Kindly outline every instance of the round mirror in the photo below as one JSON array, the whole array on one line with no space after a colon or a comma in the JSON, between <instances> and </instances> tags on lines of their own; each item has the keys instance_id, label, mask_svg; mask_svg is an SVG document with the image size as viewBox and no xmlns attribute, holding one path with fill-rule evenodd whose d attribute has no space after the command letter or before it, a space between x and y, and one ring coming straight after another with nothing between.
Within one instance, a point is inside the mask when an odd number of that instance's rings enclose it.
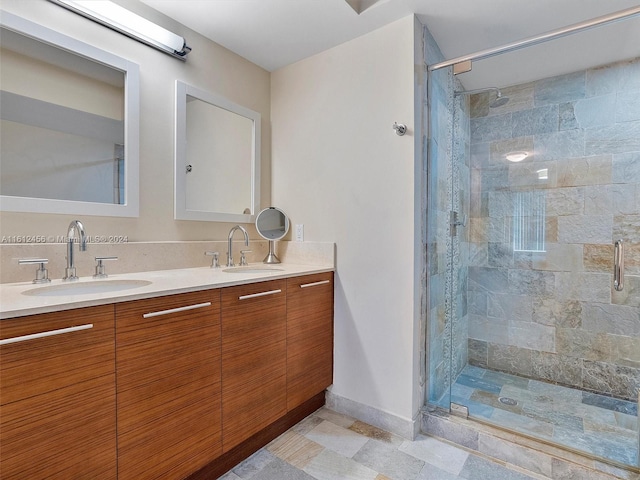
<instances>
[{"instance_id":1,"label":"round mirror","mask_svg":"<svg viewBox=\"0 0 640 480\"><path fill-rule=\"evenodd\" d=\"M268 240L280 240L285 236L289 228L289 219L283 211L274 207L270 207L263 210L257 215L255 223L258 233L264 238Z\"/></svg>"},{"instance_id":2,"label":"round mirror","mask_svg":"<svg viewBox=\"0 0 640 480\"><path fill-rule=\"evenodd\" d=\"M287 234L289 227L289 219L283 211L275 207L270 207L263 210L257 215L255 223L258 233L264 238L269 241L269 253L262 263L272 264L280 262L274 251L274 241L282 239Z\"/></svg>"}]
</instances>

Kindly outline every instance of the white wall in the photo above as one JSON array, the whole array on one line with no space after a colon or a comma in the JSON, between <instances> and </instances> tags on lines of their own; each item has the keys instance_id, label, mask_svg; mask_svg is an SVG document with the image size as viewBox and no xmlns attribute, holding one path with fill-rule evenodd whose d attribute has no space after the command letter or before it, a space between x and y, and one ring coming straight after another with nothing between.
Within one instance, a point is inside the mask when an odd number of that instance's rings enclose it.
<instances>
[{"instance_id":1,"label":"white wall","mask_svg":"<svg viewBox=\"0 0 640 480\"><path fill-rule=\"evenodd\" d=\"M140 218L127 218L85 216L81 218L89 235L128 235L129 241L164 240L221 240L226 238L231 225L211 222L177 221L173 219L174 123L175 83L178 79L202 89L227 97L232 101L260 113L262 117L262 206L270 206L270 128L268 120L270 115L270 73L143 4L135 0L115 0L121 5L185 37L193 49L185 63L47 1L41 0L2 0L0 8L140 64ZM76 216L34 214L15 212L0 212L0 234L8 236L31 235L64 235L69 223ZM252 238L257 238L256 230L251 229Z\"/></svg>"},{"instance_id":2,"label":"white wall","mask_svg":"<svg viewBox=\"0 0 640 480\"><path fill-rule=\"evenodd\" d=\"M304 223L305 240L337 242L337 274L335 306L335 358L333 394L409 420L415 416L420 405L419 395L414 395L419 368L415 324L418 315L414 290L414 270L418 256L414 246L415 177L414 166L414 17L410 16L371 33L272 73L272 181L273 203L289 215L293 224ZM394 121L407 124L410 132L401 138L392 128Z\"/></svg>"}]
</instances>

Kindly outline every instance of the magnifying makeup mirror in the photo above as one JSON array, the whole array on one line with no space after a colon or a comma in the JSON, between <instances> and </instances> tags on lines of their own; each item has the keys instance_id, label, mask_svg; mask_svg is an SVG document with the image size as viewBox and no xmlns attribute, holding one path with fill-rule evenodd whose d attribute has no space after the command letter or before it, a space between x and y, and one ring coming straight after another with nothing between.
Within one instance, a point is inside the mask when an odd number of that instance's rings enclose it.
<instances>
[{"instance_id":1,"label":"magnifying makeup mirror","mask_svg":"<svg viewBox=\"0 0 640 480\"><path fill-rule=\"evenodd\" d=\"M255 223L257 231L264 239L269 240L269 253L262 262L266 264L279 264L281 262L274 252L274 242L283 238L287 233L289 229L289 219L283 211L275 207L268 207L260 212L257 216Z\"/></svg>"}]
</instances>

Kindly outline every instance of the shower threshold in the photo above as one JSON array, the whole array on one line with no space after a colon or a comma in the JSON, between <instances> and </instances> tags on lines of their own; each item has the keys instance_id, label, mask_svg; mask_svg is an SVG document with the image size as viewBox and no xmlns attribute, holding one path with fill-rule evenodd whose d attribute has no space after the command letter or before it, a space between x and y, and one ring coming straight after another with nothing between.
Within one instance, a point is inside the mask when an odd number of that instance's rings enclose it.
<instances>
[{"instance_id":1,"label":"shower threshold","mask_svg":"<svg viewBox=\"0 0 640 480\"><path fill-rule=\"evenodd\" d=\"M576 389L552 384L473 366L466 366L457 378L451 389L451 399L445 394L437 405L449 409L450 402L466 406L469 410L469 416L502 427L615 462L638 467L639 461L638 404Z\"/></svg>"}]
</instances>

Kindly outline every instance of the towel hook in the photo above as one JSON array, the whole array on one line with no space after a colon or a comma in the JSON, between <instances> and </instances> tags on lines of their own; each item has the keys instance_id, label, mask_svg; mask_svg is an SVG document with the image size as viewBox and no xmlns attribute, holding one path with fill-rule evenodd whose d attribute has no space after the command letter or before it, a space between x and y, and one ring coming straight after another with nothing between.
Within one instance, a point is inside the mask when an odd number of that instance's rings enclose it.
<instances>
[{"instance_id":1,"label":"towel hook","mask_svg":"<svg viewBox=\"0 0 640 480\"><path fill-rule=\"evenodd\" d=\"M402 124L397 124L397 122L394 122L393 127L393 128L398 136L402 136L406 133L407 129L406 125Z\"/></svg>"}]
</instances>

